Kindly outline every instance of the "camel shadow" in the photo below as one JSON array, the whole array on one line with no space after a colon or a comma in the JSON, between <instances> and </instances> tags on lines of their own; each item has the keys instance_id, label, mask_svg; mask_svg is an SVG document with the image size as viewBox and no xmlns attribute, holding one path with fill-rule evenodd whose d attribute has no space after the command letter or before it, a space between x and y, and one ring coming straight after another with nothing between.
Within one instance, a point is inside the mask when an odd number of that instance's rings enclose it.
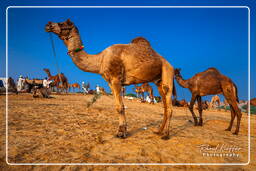
<instances>
[{"instance_id":1,"label":"camel shadow","mask_svg":"<svg viewBox=\"0 0 256 171\"><path fill-rule=\"evenodd\" d=\"M132 136L140 132L145 131L145 130L150 128L153 127L154 127L160 124L162 122L158 121L157 122L151 123L139 128L134 129L128 132L127 138Z\"/></svg>"},{"instance_id":2,"label":"camel shadow","mask_svg":"<svg viewBox=\"0 0 256 171\"><path fill-rule=\"evenodd\" d=\"M193 121L189 120L187 122L180 126L174 127L176 128L171 129L170 133L169 138L171 138L178 135L180 133L186 129L190 127L194 127L194 125Z\"/></svg>"},{"instance_id":3,"label":"camel shadow","mask_svg":"<svg viewBox=\"0 0 256 171\"><path fill-rule=\"evenodd\" d=\"M189 120L186 123L180 126L178 126L170 130L171 135L170 133L169 138L176 136L181 132L190 127L193 127L194 125L193 121ZM140 132L145 131L145 128L150 129L148 128L154 127L161 124L161 122L159 121L157 122L151 123L145 126L135 129L132 130L128 132L127 138L132 136Z\"/></svg>"}]
</instances>

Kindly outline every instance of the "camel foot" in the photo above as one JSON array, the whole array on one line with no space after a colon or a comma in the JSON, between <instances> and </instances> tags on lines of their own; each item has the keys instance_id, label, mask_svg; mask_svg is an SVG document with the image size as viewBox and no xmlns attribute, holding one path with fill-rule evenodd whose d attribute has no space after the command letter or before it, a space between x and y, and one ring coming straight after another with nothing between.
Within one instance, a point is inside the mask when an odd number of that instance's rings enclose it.
<instances>
[{"instance_id":1,"label":"camel foot","mask_svg":"<svg viewBox=\"0 0 256 171\"><path fill-rule=\"evenodd\" d=\"M203 126L203 123L200 123L196 126Z\"/></svg>"},{"instance_id":2,"label":"camel foot","mask_svg":"<svg viewBox=\"0 0 256 171\"><path fill-rule=\"evenodd\" d=\"M118 132L116 136L118 138L125 139L127 137L127 133L125 132Z\"/></svg>"},{"instance_id":3,"label":"camel foot","mask_svg":"<svg viewBox=\"0 0 256 171\"><path fill-rule=\"evenodd\" d=\"M198 123L196 122L194 122L194 126L198 126Z\"/></svg>"},{"instance_id":4,"label":"camel foot","mask_svg":"<svg viewBox=\"0 0 256 171\"><path fill-rule=\"evenodd\" d=\"M227 129L224 130L226 131L231 131L231 128L227 128Z\"/></svg>"},{"instance_id":5,"label":"camel foot","mask_svg":"<svg viewBox=\"0 0 256 171\"><path fill-rule=\"evenodd\" d=\"M203 121L204 120L200 119L198 125L199 126L203 126Z\"/></svg>"},{"instance_id":6,"label":"camel foot","mask_svg":"<svg viewBox=\"0 0 256 171\"><path fill-rule=\"evenodd\" d=\"M165 135L160 138L164 140L169 140L170 138L170 136L169 135Z\"/></svg>"},{"instance_id":7,"label":"camel foot","mask_svg":"<svg viewBox=\"0 0 256 171\"><path fill-rule=\"evenodd\" d=\"M123 138L123 139L127 137L127 126L125 125L121 125L120 127L119 125L119 129L118 132L116 136L119 138Z\"/></svg>"},{"instance_id":8,"label":"camel foot","mask_svg":"<svg viewBox=\"0 0 256 171\"><path fill-rule=\"evenodd\" d=\"M238 135L238 132L234 132L233 135Z\"/></svg>"}]
</instances>

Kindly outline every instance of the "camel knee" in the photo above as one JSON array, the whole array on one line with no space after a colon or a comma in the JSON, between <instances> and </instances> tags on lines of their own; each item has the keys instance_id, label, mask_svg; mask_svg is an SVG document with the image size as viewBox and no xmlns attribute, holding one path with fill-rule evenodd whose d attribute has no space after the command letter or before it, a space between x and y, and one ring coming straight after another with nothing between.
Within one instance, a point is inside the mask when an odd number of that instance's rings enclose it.
<instances>
[{"instance_id":1,"label":"camel knee","mask_svg":"<svg viewBox=\"0 0 256 171\"><path fill-rule=\"evenodd\" d=\"M193 112L193 106L190 105L188 108L189 108L190 112Z\"/></svg>"},{"instance_id":2,"label":"camel knee","mask_svg":"<svg viewBox=\"0 0 256 171\"><path fill-rule=\"evenodd\" d=\"M120 114L124 114L125 109L124 106L125 105L116 105L116 111Z\"/></svg>"}]
</instances>

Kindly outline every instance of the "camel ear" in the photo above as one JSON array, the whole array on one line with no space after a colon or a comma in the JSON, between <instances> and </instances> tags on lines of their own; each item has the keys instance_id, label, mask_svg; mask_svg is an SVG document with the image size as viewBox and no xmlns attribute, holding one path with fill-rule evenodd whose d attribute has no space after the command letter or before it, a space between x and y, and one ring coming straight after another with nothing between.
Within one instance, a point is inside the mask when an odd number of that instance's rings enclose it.
<instances>
[{"instance_id":1,"label":"camel ear","mask_svg":"<svg viewBox=\"0 0 256 171\"><path fill-rule=\"evenodd\" d=\"M67 19L66 22L68 25L73 25L73 22L69 19Z\"/></svg>"}]
</instances>

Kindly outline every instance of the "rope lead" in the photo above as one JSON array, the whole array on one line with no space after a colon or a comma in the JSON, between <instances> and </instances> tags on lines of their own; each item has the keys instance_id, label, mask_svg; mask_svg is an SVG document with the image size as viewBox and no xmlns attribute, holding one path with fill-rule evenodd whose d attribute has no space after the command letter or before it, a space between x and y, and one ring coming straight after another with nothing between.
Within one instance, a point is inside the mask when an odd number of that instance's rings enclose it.
<instances>
[{"instance_id":1,"label":"rope lead","mask_svg":"<svg viewBox=\"0 0 256 171\"><path fill-rule=\"evenodd\" d=\"M63 86L63 82L60 76L60 71L57 58L56 52L54 44L53 38L51 33L49 33L49 37L51 42L53 53L53 54L55 58L55 65L57 69L58 75L59 78Z\"/></svg>"}]
</instances>

